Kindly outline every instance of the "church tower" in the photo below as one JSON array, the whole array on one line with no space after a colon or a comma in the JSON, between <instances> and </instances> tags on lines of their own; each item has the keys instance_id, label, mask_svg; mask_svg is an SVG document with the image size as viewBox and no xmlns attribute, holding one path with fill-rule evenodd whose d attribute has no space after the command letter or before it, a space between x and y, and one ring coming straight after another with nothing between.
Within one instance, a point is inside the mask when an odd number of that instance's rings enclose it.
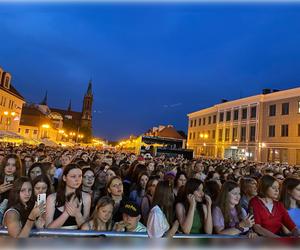
<instances>
[{"instance_id":1,"label":"church tower","mask_svg":"<svg viewBox=\"0 0 300 250\"><path fill-rule=\"evenodd\" d=\"M90 80L89 82L87 91L84 97L82 110L81 125L80 132L85 134L85 141L90 141L90 140L92 136L92 105L93 101L92 86L92 81Z\"/></svg>"}]
</instances>

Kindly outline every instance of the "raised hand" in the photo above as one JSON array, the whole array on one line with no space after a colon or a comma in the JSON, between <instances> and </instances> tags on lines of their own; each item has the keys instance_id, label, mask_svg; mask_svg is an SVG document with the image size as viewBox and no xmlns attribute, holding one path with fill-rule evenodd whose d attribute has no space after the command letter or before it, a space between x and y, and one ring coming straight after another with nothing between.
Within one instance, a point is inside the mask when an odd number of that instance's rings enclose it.
<instances>
[{"instance_id":1,"label":"raised hand","mask_svg":"<svg viewBox=\"0 0 300 250\"><path fill-rule=\"evenodd\" d=\"M188 194L187 199L190 205L191 206L195 206L196 204L195 196L192 194Z\"/></svg>"},{"instance_id":2,"label":"raised hand","mask_svg":"<svg viewBox=\"0 0 300 250\"><path fill-rule=\"evenodd\" d=\"M4 193L9 190L13 187L13 184L9 183L4 183L0 185L0 194Z\"/></svg>"},{"instance_id":3,"label":"raised hand","mask_svg":"<svg viewBox=\"0 0 300 250\"><path fill-rule=\"evenodd\" d=\"M211 207L212 203L211 197L209 195L205 194L204 199L205 197L206 205L209 207Z\"/></svg>"},{"instance_id":4,"label":"raised hand","mask_svg":"<svg viewBox=\"0 0 300 250\"><path fill-rule=\"evenodd\" d=\"M39 217L45 213L46 209L46 205L45 203L41 203L39 206L36 202L35 205L33 209L31 211L28 217L29 218L33 220L35 220Z\"/></svg>"},{"instance_id":5,"label":"raised hand","mask_svg":"<svg viewBox=\"0 0 300 250\"><path fill-rule=\"evenodd\" d=\"M255 223L253 216L253 215L248 214L245 219L241 222L240 221L240 226L244 228L251 228Z\"/></svg>"}]
</instances>

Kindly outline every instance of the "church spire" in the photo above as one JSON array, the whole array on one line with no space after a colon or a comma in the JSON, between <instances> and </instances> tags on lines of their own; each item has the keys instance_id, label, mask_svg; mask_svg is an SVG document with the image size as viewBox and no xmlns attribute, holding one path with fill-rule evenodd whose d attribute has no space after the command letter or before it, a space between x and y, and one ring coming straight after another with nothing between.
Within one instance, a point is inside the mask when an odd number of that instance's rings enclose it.
<instances>
[{"instance_id":1,"label":"church spire","mask_svg":"<svg viewBox=\"0 0 300 250\"><path fill-rule=\"evenodd\" d=\"M87 88L87 93L85 94L89 95L92 95L92 79L89 80L88 90Z\"/></svg>"},{"instance_id":2,"label":"church spire","mask_svg":"<svg viewBox=\"0 0 300 250\"><path fill-rule=\"evenodd\" d=\"M46 92L43 100L40 104L43 105L47 105L47 90Z\"/></svg>"},{"instance_id":3,"label":"church spire","mask_svg":"<svg viewBox=\"0 0 300 250\"><path fill-rule=\"evenodd\" d=\"M71 99L70 99L68 108L68 112L71 112Z\"/></svg>"}]
</instances>

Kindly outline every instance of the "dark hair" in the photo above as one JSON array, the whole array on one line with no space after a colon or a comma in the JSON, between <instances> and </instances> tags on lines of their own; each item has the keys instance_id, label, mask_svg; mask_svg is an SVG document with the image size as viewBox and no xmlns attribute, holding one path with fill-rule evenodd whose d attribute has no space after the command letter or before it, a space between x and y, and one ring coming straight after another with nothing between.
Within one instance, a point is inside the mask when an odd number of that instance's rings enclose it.
<instances>
[{"instance_id":1,"label":"dark hair","mask_svg":"<svg viewBox=\"0 0 300 250\"><path fill-rule=\"evenodd\" d=\"M41 170L42 175L46 175L46 172L44 168L45 165L43 163L39 162L36 162L32 164L28 170L28 174L27 174L30 179L30 173L34 168L39 167Z\"/></svg>"},{"instance_id":2,"label":"dark hair","mask_svg":"<svg viewBox=\"0 0 300 250\"><path fill-rule=\"evenodd\" d=\"M174 215L173 206L174 201L173 190L173 186L171 181L167 181L163 180L165 181L159 181L156 188L153 199L152 206L153 207L157 205L158 205L166 217L169 224L171 225L173 222Z\"/></svg>"},{"instance_id":3,"label":"dark hair","mask_svg":"<svg viewBox=\"0 0 300 250\"><path fill-rule=\"evenodd\" d=\"M33 194L33 190L32 189L32 194L30 200L27 202L26 207L22 204L20 197L20 192L24 183L28 182L31 186L30 178L23 176L17 179L14 183L13 188L10 190L9 195L8 204L8 208L14 207L19 213L20 215L21 224L24 226L29 215L31 211L34 206Z\"/></svg>"},{"instance_id":4,"label":"dark hair","mask_svg":"<svg viewBox=\"0 0 300 250\"><path fill-rule=\"evenodd\" d=\"M259 179L258 188L258 196L262 198L265 198L267 194L268 189L272 186L274 182L279 182L273 176L269 175L264 175Z\"/></svg>"},{"instance_id":5,"label":"dark hair","mask_svg":"<svg viewBox=\"0 0 300 250\"><path fill-rule=\"evenodd\" d=\"M228 181L227 181L223 184L220 192L218 198L217 204L220 209L221 209L224 219L225 228L226 226L227 228L230 222L231 213L230 212L230 208L228 200L228 194L235 188L239 188L239 184L235 182L230 180ZM242 220L242 211L240 203L240 200L239 203L236 207L239 219Z\"/></svg>"},{"instance_id":6,"label":"dark hair","mask_svg":"<svg viewBox=\"0 0 300 250\"><path fill-rule=\"evenodd\" d=\"M14 154L7 154L3 159L1 163L0 176L0 183L3 183L4 181L5 174L4 170L7 164L8 160L12 158L15 159L16 163L16 172L14 174L15 179L16 179L21 176L25 174L24 171L21 161L18 155Z\"/></svg>"},{"instance_id":7,"label":"dark hair","mask_svg":"<svg viewBox=\"0 0 300 250\"><path fill-rule=\"evenodd\" d=\"M89 168L83 168L82 171L82 178L84 178L85 173L88 171L92 172L94 176L94 183L92 187L91 186L92 191L95 184L96 178L95 171L93 169Z\"/></svg>"},{"instance_id":8,"label":"dark hair","mask_svg":"<svg viewBox=\"0 0 300 250\"><path fill-rule=\"evenodd\" d=\"M183 196L182 194L183 202L182 201L183 205L184 205L186 214L188 213L189 207L190 205L188 201L187 197L189 194L193 194L199 187L201 185L202 185L204 189L204 185L202 181L198 179L194 178L189 178L184 188L183 189ZM203 204L197 202L196 208L202 221L203 221L204 215L203 208Z\"/></svg>"},{"instance_id":9,"label":"dark hair","mask_svg":"<svg viewBox=\"0 0 300 250\"><path fill-rule=\"evenodd\" d=\"M106 189L105 189L108 196L112 196L111 195L108 191L108 189L113 181L113 180L118 179L122 182L123 185L123 183L121 177L119 176L113 176L106 185ZM123 192L124 194L124 191Z\"/></svg>"},{"instance_id":10,"label":"dark hair","mask_svg":"<svg viewBox=\"0 0 300 250\"><path fill-rule=\"evenodd\" d=\"M291 202L290 201L290 196L291 198L290 192L299 185L300 185L300 179L298 178L292 177L288 177L283 181L281 189L281 195L280 200L284 205L286 209L290 209ZM298 201L295 201L299 209L300 206L300 202Z\"/></svg>"},{"instance_id":11,"label":"dark hair","mask_svg":"<svg viewBox=\"0 0 300 250\"><path fill-rule=\"evenodd\" d=\"M65 192L66 190L66 183L63 179L63 176L67 176L70 171L74 169L79 169L81 170L79 166L76 164L72 163L70 164L69 164L64 168L63 175L61 178L59 185L59 186L56 197L56 206L59 207L63 206L65 203L67 199ZM75 190L75 194L79 201L83 200L82 199L81 186ZM70 196L69 198L71 198Z\"/></svg>"},{"instance_id":12,"label":"dark hair","mask_svg":"<svg viewBox=\"0 0 300 250\"><path fill-rule=\"evenodd\" d=\"M174 186L176 187L177 186L177 182L181 175L184 175L187 180L188 178L186 172L182 171L177 171L174 181Z\"/></svg>"},{"instance_id":13,"label":"dark hair","mask_svg":"<svg viewBox=\"0 0 300 250\"><path fill-rule=\"evenodd\" d=\"M159 181L160 179L160 177L156 175L151 175L148 180L146 187L146 194L150 195L149 191L148 191L149 189L152 185L155 180Z\"/></svg>"},{"instance_id":14,"label":"dark hair","mask_svg":"<svg viewBox=\"0 0 300 250\"><path fill-rule=\"evenodd\" d=\"M46 194L47 196L52 193L52 187L49 179L47 175L42 175L44 174L40 175L35 178L31 181L33 190L33 195L35 199L36 197L34 193L34 189L35 185L39 182L43 182L47 184L47 190Z\"/></svg>"},{"instance_id":15,"label":"dark hair","mask_svg":"<svg viewBox=\"0 0 300 250\"><path fill-rule=\"evenodd\" d=\"M142 176L147 176L148 178L148 182L149 180L149 175L147 171L142 171L144 172L140 172L138 177L136 185L137 189L136 188L139 197L140 195L141 197L142 188L140 184L140 179L141 181Z\"/></svg>"},{"instance_id":16,"label":"dark hair","mask_svg":"<svg viewBox=\"0 0 300 250\"><path fill-rule=\"evenodd\" d=\"M205 181L204 186L204 192L208 195L209 195L211 199L213 204L217 203L216 202L221 189L217 181L213 180L207 180L209 181Z\"/></svg>"}]
</instances>

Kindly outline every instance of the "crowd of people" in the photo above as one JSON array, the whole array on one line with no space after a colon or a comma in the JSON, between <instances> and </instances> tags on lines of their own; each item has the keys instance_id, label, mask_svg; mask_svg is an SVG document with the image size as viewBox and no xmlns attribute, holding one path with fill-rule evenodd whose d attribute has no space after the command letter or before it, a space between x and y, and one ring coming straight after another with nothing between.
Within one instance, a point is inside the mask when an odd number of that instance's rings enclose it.
<instances>
[{"instance_id":1,"label":"crowd of people","mask_svg":"<svg viewBox=\"0 0 300 250\"><path fill-rule=\"evenodd\" d=\"M188 160L179 155L175 157L159 156L155 157L148 153L139 155L111 150L99 150L92 148L53 148L40 144L39 146L19 145L0 145L0 226L7 229L9 235L16 238L29 236L32 229L59 228L103 231L132 232L145 232L152 238L171 237L176 234L209 234L242 235L251 238L262 236L269 237L300 237L300 167L285 164L238 161L227 159L211 159L203 158ZM46 199L40 201L41 194L46 194Z\"/></svg>"}]
</instances>

